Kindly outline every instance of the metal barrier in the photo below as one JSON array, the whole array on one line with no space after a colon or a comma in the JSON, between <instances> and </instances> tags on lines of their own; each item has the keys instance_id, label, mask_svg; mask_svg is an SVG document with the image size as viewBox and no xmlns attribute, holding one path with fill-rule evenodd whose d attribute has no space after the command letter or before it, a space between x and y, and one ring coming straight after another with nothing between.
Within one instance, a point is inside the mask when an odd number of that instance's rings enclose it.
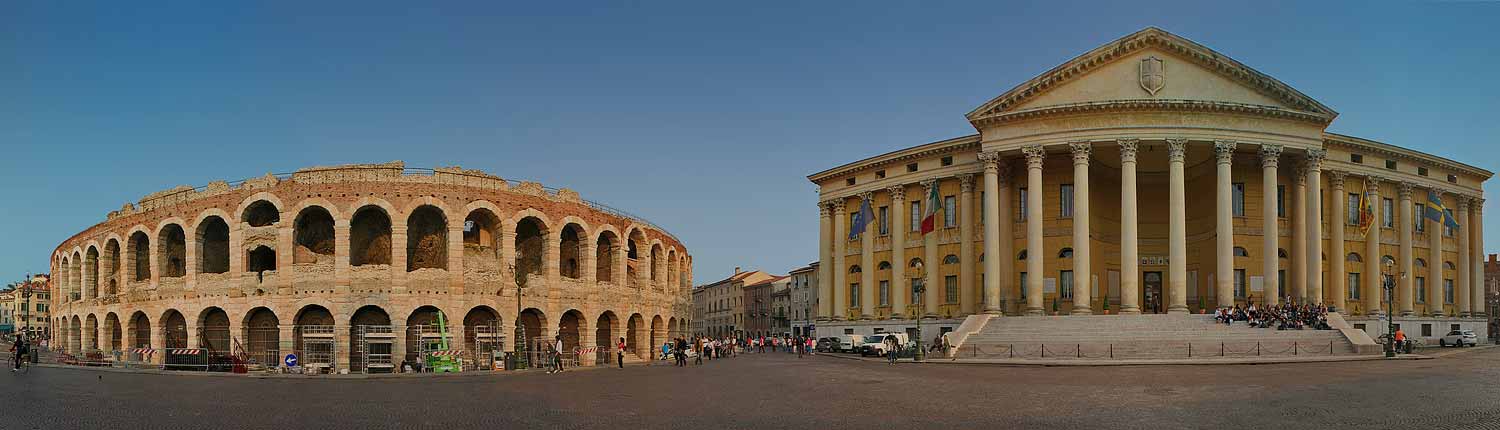
<instances>
[{"instance_id":1,"label":"metal barrier","mask_svg":"<svg viewBox=\"0 0 1500 430\"><path fill-rule=\"evenodd\" d=\"M1049 359L1124 359L1141 358L1142 354L1121 353L1116 351L1116 343L1023 343L1019 344L989 345L982 347L976 344L966 345L954 351L952 358ZM1177 353L1187 358L1323 355L1338 355L1337 341L1330 340L1326 342L1289 341L1281 342L1247 342L1183 343ZM1158 359L1165 354L1159 352L1143 354Z\"/></svg>"}]
</instances>

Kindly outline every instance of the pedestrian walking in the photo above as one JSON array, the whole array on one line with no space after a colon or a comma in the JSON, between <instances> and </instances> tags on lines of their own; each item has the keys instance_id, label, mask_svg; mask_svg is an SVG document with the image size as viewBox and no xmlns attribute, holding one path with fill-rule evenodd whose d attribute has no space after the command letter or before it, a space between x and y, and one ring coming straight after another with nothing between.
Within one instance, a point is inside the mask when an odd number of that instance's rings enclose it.
<instances>
[{"instance_id":1,"label":"pedestrian walking","mask_svg":"<svg viewBox=\"0 0 1500 430\"><path fill-rule=\"evenodd\" d=\"M617 362L619 368L623 369L623 359L626 349L626 345L625 338L620 337L617 344Z\"/></svg>"}]
</instances>

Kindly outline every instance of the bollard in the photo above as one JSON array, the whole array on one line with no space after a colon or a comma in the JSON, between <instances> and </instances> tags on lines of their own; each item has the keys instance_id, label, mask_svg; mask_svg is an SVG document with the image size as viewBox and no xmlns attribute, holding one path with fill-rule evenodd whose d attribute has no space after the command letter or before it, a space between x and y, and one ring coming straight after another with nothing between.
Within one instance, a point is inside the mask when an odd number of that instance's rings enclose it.
<instances>
[{"instance_id":1,"label":"bollard","mask_svg":"<svg viewBox=\"0 0 1500 430\"><path fill-rule=\"evenodd\" d=\"M1009 344L1008 346L1009 352L1009 358L1014 358L1014 348L1013 344Z\"/></svg>"},{"instance_id":2,"label":"bollard","mask_svg":"<svg viewBox=\"0 0 1500 430\"><path fill-rule=\"evenodd\" d=\"M1223 342L1221 342L1221 357L1225 356L1225 346Z\"/></svg>"},{"instance_id":3,"label":"bollard","mask_svg":"<svg viewBox=\"0 0 1500 430\"><path fill-rule=\"evenodd\" d=\"M1192 356L1192 346L1190 342L1187 345L1188 353L1188 357L1191 358Z\"/></svg>"},{"instance_id":4,"label":"bollard","mask_svg":"<svg viewBox=\"0 0 1500 430\"><path fill-rule=\"evenodd\" d=\"M1081 358L1081 344L1076 344L1075 347L1075 358Z\"/></svg>"},{"instance_id":5,"label":"bollard","mask_svg":"<svg viewBox=\"0 0 1500 430\"><path fill-rule=\"evenodd\" d=\"M1296 341L1294 341L1293 355L1295 356L1298 355L1298 350L1297 352L1298 346L1298 345Z\"/></svg>"}]
</instances>

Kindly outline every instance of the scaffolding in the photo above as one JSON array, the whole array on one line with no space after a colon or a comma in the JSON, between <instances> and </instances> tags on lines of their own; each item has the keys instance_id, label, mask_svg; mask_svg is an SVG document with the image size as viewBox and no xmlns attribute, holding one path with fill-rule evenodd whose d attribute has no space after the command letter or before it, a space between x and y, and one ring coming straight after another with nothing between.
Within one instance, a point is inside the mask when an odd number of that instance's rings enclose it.
<instances>
[{"instance_id":1,"label":"scaffolding","mask_svg":"<svg viewBox=\"0 0 1500 430\"><path fill-rule=\"evenodd\" d=\"M354 327L353 354L358 357L350 360L356 360L361 364L360 370L366 374L375 373L392 373L396 370L393 360L394 343L396 336L392 325L360 325Z\"/></svg>"},{"instance_id":2,"label":"scaffolding","mask_svg":"<svg viewBox=\"0 0 1500 430\"><path fill-rule=\"evenodd\" d=\"M405 364L420 372L454 372L463 370L466 360L466 350L452 346L452 335L446 332L441 325L410 325L407 331L408 335L407 340L408 350L405 355Z\"/></svg>"},{"instance_id":3,"label":"scaffolding","mask_svg":"<svg viewBox=\"0 0 1500 430\"><path fill-rule=\"evenodd\" d=\"M482 325L467 327L472 341L467 345L470 355L474 359L466 361L467 368L464 370L499 370L504 368L503 362L505 350L505 336L502 329L497 325Z\"/></svg>"},{"instance_id":4,"label":"scaffolding","mask_svg":"<svg viewBox=\"0 0 1500 430\"><path fill-rule=\"evenodd\" d=\"M333 325L300 325L296 327L300 350L296 351L300 360L299 364L307 373L318 373L331 372L337 366L336 353L338 349Z\"/></svg>"},{"instance_id":5,"label":"scaffolding","mask_svg":"<svg viewBox=\"0 0 1500 430\"><path fill-rule=\"evenodd\" d=\"M245 329L245 342L241 343L237 338L235 341L237 352L249 370L267 370L281 367L282 358L281 349L280 328L272 326L273 327L251 327Z\"/></svg>"}]
</instances>

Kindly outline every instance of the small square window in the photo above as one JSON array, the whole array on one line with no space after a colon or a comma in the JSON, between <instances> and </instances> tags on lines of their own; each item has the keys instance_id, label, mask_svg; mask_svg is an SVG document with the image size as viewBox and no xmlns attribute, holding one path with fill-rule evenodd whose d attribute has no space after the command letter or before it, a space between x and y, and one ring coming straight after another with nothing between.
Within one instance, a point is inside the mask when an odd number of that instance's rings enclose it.
<instances>
[{"instance_id":1,"label":"small square window","mask_svg":"<svg viewBox=\"0 0 1500 430\"><path fill-rule=\"evenodd\" d=\"M1386 160L1385 163L1385 167L1388 169L1392 170L1396 170L1397 169L1397 165L1396 161L1392 160Z\"/></svg>"},{"instance_id":2,"label":"small square window","mask_svg":"<svg viewBox=\"0 0 1500 430\"><path fill-rule=\"evenodd\" d=\"M941 157L941 165L944 166L949 166L953 164L953 159L951 156Z\"/></svg>"},{"instance_id":3,"label":"small square window","mask_svg":"<svg viewBox=\"0 0 1500 430\"><path fill-rule=\"evenodd\" d=\"M1350 158L1351 162L1361 164L1363 163L1363 156L1360 154L1350 154Z\"/></svg>"},{"instance_id":4,"label":"small square window","mask_svg":"<svg viewBox=\"0 0 1500 430\"><path fill-rule=\"evenodd\" d=\"M846 185L847 185L851 186L856 184L856 178L851 177L846 179Z\"/></svg>"},{"instance_id":5,"label":"small square window","mask_svg":"<svg viewBox=\"0 0 1500 430\"><path fill-rule=\"evenodd\" d=\"M916 163L910 163L906 165L906 171L909 172L916 172L918 169L918 164Z\"/></svg>"},{"instance_id":6,"label":"small square window","mask_svg":"<svg viewBox=\"0 0 1500 430\"><path fill-rule=\"evenodd\" d=\"M1447 182L1452 183L1457 183L1457 179L1456 175L1450 175L1447 175Z\"/></svg>"},{"instance_id":7,"label":"small square window","mask_svg":"<svg viewBox=\"0 0 1500 430\"><path fill-rule=\"evenodd\" d=\"M883 179L887 176L884 170L880 170L875 173L876 178L879 179Z\"/></svg>"},{"instance_id":8,"label":"small square window","mask_svg":"<svg viewBox=\"0 0 1500 430\"><path fill-rule=\"evenodd\" d=\"M1418 174L1421 176L1428 176L1428 169L1425 167L1418 167Z\"/></svg>"}]
</instances>

